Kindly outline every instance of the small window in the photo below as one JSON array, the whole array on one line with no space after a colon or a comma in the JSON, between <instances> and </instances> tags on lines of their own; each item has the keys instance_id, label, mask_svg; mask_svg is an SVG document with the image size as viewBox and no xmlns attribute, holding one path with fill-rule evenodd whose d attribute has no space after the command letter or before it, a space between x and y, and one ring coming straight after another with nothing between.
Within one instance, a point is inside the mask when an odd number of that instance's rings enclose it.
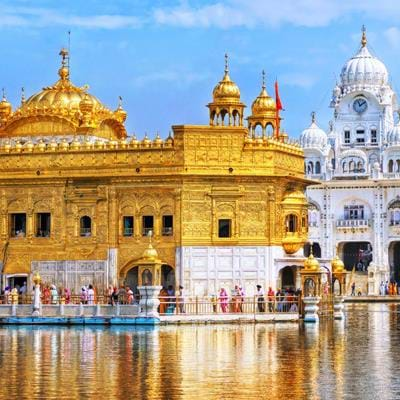
<instances>
[{"instance_id":1,"label":"small window","mask_svg":"<svg viewBox=\"0 0 400 400\"><path fill-rule=\"evenodd\" d=\"M164 215L162 218L162 235L165 236L172 236L173 234L173 216L171 215Z\"/></svg>"},{"instance_id":2,"label":"small window","mask_svg":"<svg viewBox=\"0 0 400 400\"><path fill-rule=\"evenodd\" d=\"M344 133L344 143L346 144L350 144L350 132L349 130L345 130Z\"/></svg>"},{"instance_id":3,"label":"small window","mask_svg":"<svg viewBox=\"0 0 400 400\"><path fill-rule=\"evenodd\" d=\"M218 222L218 237L223 238L227 238L231 237L231 220L229 219L219 219Z\"/></svg>"},{"instance_id":4,"label":"small window","mask_svg":"<svg viewBox=\"0 0 400 400\"><path fill-rule=\"evenodd\" d=\"M151 230L152 232L154 228L154 217L152 216L143 216L142 219L142 234L143 236L147 236Z\"/></svg>"},{"instance_id":5,"label":"small window","mask_svg":"<svg viewBox=\"0 0 400 400\"><path fill-rule=\"evenodd\" d=\"M360 143L365 143L365 131L363 130L356 130L356 143L362 144Z\"/></svg>"},{"instance_id":6,"label":"small window","mask_svg":"<svg viewBox=\"0 0 400 400\"><path fill-rule=\"evenodd\" d=\"M293 233L297 231L297 227L298 223L297 220L297 216L293 214L291 214L286 217L286 231L289 232Z\"/></svg>"},{"instance_id":7,"label":"small window","mask_svg":"<svg viewBox=\"0 0 400 400\"><path fill-rule=\"evenodd\" d=\"M123 236L128 237L129 237L133 236L134 230L134 217L132 216L124 216L123 219Z\"/></svg>"},{"instance_id":8,"label":"small window","mask_svg":"<svg viewBox=\"0 0 400 400\"><path fill-rule=\"evenodd\" d=\"M80 236L83 237L90 237L91 235L92 226L91 225L91 218L88 216L82 216L80 220Z\"/></svg>"},{"instance_id":9,"label":"small window","mask_svg":"<svg viewBox=\"0 0 400 400\"><path fill-rule=\"evenodd\" d=\"M24 213L16 213L10 215L10 236L13 237L18 237L16 238L25 237L26 235L26 214Z\"/></svg>"},{"instance_id":10,"label":"small window","mask_svg":"<svg viewBox=\"0 0 400 400\"><path fill-rule=\"evenodd\" d=\"M371 132L371 142L372 144L376 144L377 142L377 131L376 129L372 129Z\"/></svg>"},{"instance_id":11,"label":"small window","mask_svg":"<svg viewBox=\"0 0 400 400\"><path fill-rule=\"evenodd\" d=\"M36 216L36 237L50 237L50 230L51 214L49 213L37 213Z\"/></svg>"}]
</instances>

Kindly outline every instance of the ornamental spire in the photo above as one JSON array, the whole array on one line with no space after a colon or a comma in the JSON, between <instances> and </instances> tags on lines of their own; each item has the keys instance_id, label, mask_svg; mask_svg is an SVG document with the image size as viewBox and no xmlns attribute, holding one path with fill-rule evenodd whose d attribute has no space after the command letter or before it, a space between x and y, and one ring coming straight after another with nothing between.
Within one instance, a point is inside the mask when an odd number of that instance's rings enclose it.
<instances>
[{"instance_id":1,"label":"ornamental spire","mask_svg":"<svg viewBox=\"0 0 400 400\"><path fill-rule=\"evenodd\" d=\"M228 64L228 55L229 54L225 53L225 71L224 69L225 75L228 75L229 71Z\"/></svg>"},{"instance_id":2,"label":"ornamental spire","mask_svg":"<svg viewBox=\"0 0 400 400\"><path fill-rule=\"evenodd\" d=\"M362 32L361 45L362 47L366 47L367 41L366 34L366 30L365 25L362 25Z\"/></svg>"},{"instance_id":3,"label":"ornamental spire","mask_svg":"<svg viewBox=\"0 0 400 400\"><path fill-rule=\"evenodd\" d=\"M315 123L316 121L316 114L314 110L312 113L311 111L311 119L312 121L310 122Z\"/></svg>"},{"instance_id":4,"label":"ornamental spire","mask_svg":"<svg viewBox=\"0 0 400 400\"><path fill-rule=\"evenodd\" d=\"M265 72L266 71L262 70L262 88L264 91L266 87L265 84Z\"/></svg>"},{"instance_id":5,"label":"ornamental spire","mask_svg":"<svg viewBox=\"0 0 400 400\"><path fill-rule=\"evenodd\" d=\"M5 89L3 86L2 91L2 101L7 101L6 96Z\"/></svg>"},{"instance_id":6,"label":"ornamental spire","mask_svg":"<svg viewBox=\"0 0 400 400\"><path fill-rule=\"evenodd\" d=\"M21 89L21 104L24 104L26 100L25 97L25 90L23 86Z\"/></svg>"},{"instance_id":7,"label":"ornamental spire","mask_svg":"<svg viewBox=\"0 0 400 400\"><path fill-rule=\"evenodd\" d=\"M58 72L60 74L59 75L63 81L68 80L69 80L69 52L67 49L63 48L60 51L59 55L62 57L61 66L61 67Z\"/></svg>"}]
</instances>

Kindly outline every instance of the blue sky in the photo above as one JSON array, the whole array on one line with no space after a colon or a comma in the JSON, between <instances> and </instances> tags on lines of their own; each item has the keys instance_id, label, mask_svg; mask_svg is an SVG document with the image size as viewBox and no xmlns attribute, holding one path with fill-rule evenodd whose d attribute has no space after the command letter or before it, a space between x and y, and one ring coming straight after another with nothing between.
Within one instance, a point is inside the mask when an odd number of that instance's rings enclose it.
<instances>
[{"instance_id":1,"label":"blue sky","mask_svg":"<svg viewBox=\"0 0 400 400\"><path fill-rule=\"evenodd\" d=\"M141 138L146 131L152 138L157 131L165 138L172 124L208 124L208 109L204 106L211 100L212 90L223 74L225 52L229 53L230 75L240 88L248 113L252 102L260 90L262 69L266 71L268 92L273 95L273 81L278 78L284 110L282 127L293 137L298 137L302 129L309 125L311 111L316 110L318 124L326 129L332 114L329 104L332 88L344 62L356 52L359 45L361 25L366 24L369 49L387 65L395 91L400 87L400 71L397 61L400 48L400 4L392 0L335 1L329 0L279 0L174 1L118 0L107 1L93 0L30 0L0 0L0 87L5 87L8 98L14 106L19 104L21 86L28 96L55 82L60 61L58 54L61 47L67 45L67 31L71 30L71 78L76 85L90 84L89 91L111 108L117 107L118 96L123 96L125 108L128 112L127 127L130 134L134 132Z\"/></svg>"}]
</instances>

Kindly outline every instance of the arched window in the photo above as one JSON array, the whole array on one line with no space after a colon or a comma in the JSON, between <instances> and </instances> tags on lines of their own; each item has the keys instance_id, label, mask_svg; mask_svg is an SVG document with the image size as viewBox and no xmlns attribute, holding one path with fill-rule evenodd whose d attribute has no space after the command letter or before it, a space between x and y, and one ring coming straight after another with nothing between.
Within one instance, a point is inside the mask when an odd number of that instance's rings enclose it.
<instances>
[{"instance_id":1,"label":"arched window","mask_svg":"<svg viewBox=\"0 0 400 400\"><path fill-rule=\"evenodd\" d=\"M396 225L400 225L400 200L395 200L397 201L392 202L389 207L389 219L390 217L389 225L392 226Z\"/></svg>"},{"instance_id":2,"label":"arched window","mask_svg":"<svg viewBox=\"0 0 400 400\"><path fill-rule=\"evenodd\" d=\"M268 123L266 126L266 135L269 136L273 136L274 132L274 128L272 124Z\"/></svg>"},{"instance_id":3,"label":"arched window","mask_svg":"<svg viewBox=\"0 0 400 400\"><path fill-rule=\"evenodd\" d=\"M87 237L91 236L91 228L92 230L91 218L88 216L84 216L80 218L80 236L85 237Z\"/></svg>"},{"instance_id":4,"label":"arched window","mask_svg":"<svg viewBox=\"0 0 400 400\"><path fill-rule=\"evenodd\" d=\"M347 165L348 164L344 161L342 164L342 168L344 173L348 172Z\"/></svg>"},{"instance_id":5,"label":"arched window","mask_svg":"<svg viewBox=\"0 0 400 400\"><path fill-rule=\"evenodd\" d=\"M298 220L297 216L293 214L289 214L286 218L286 232L288 232L293 233L297 231L298 225Z\"/></svg>"},{"instance_id":6,"label":"arched window","mask_svg":"<svg viewBox=\"0 0 400 400\"><path fill-rule=\"evenodd\" d=\"M308 174L313 174L314 172L314 167L313 162L310 161L308 164L307 171Z\"/></svg>"},{"instance_id":7,"label":"arched window","mask_svg":"<svg viewBox=\"0 0 400 400\"><path fill-rule=\"evenodd\" d=\"M364 172L363 169L363 162L361 161L360 160L357 164L357 168L356 172Z\"/></svg>"},{"instance_id":8,"label":"arched window","mask_svg":"<svg viewBox=\"0 0 400 400\"><path fill-rule=\"evenodd\" d=\"M262 137L263 133L263 131L262 127L258 122L254 127L254 133L255 137Z\"/></svg>"},{"instance_id":9,"label":"arched window","mask_svg":"<svg viewBox=\"0 0 400 400\"><path fill-rule=\"evenodd\" d=\"M355 166L354 160L353 162L352 159L349 163L349 172L354 172Z\"/></svg>"},{"instance_id":10,"label":"arched window","mask_svg":"<svg viewBox=\"0 0 400 400\"><path fill-rule=\"evenodd\" d=\"M400 172L400 161L398 158L396 161L396 172Z\"/></svg>"},{"instance_id":11,"label":"arched window","mask_svg":"<svg viewBox=\"0 0 400 400\"><path fill-rule=\"evenodd\" d=\"M391 173L393 172L393 160L389 160L388 167L388 172Z\"/></svg>"},{"instance_id":12,"label":"arched window","mask_svg":"<svg viewBox=\"0 0 400 400\"><path fill-rule=\"evenodd\" d=\"M321 165L319 161L317 161L315 165L315 174L320 174L321 172Z\"/></svg>"}]
</instances>

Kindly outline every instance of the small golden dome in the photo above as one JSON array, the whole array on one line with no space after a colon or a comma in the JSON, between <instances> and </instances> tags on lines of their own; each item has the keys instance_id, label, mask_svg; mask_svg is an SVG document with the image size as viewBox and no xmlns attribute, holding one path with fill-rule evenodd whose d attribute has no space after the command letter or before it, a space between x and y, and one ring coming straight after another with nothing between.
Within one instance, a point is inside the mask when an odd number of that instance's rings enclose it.
<instances>
[{"instance_id":1,"label":"small golden dome","mask_svg":"<svg viewBox=\"0 0 400 400\"><path fill-rule=\"evenodd\" d=\"M225 55L225 70L223 79L216 85L213 91L213 101L216 103L240 103L240 91L237 85L230 79L228 65L227 55Z\"/></svg>"},{"instance_id":2,"label":"small golden dome","mask_svg":"<svg viewBox=\"0 0 400 400\"><path fill-rule=\"evenodd\" d=\"M114 113L116 117L121 123L125 122L125 121L127 117L127 112L123 109L122 104L122 98L123 97L119 96L119 102L118 107L114 112Z\"/></svg>"},{"instance_id":3,"label":"small golden dome","mask_svg":"<svg viewBox=\"0 0 400 400\"><path fill-rule=\"evenodd\" d=\"M339 273L344 271L345 270L345 266L342 260L341 261L337 254L334 259L331 261L332 271L334 273Z\"/></svg>"},{"instance_id":4,"label":"small golden dome","mask_svg":"<svg viewBox=\"0 0 400 400\"><path fill-rule=\"evenodd\" d=\"M147 260L150 261L156 261L158 258L158 254L156 250L156 248L155 250L150 242L148 246L145 250L142 256L142 258Z\"/></svg>"},{"instance_id":5,"label":"small golden dome","mask_svg":"<svg viewBox=\"0 0 400 400\"><path fill-rule=\"evenodd\" d=\"M267 94L265 83L265 73L266 72L262 71L262 87L261 91L259 95L252 104L252 116L259 116L274 117L276 114L276 104L274 99Z\"/></svg>"},{"instance_id":6,"label":"small golden dome","mask_svg":"<svg viewBox=\"0 0 400 400\"><path fill-rule=\"evenodd\" d=\"M121 147L123 149L127 148L128 144L127 140L124 138L120 140L119 143L119 147Z\"/></svg>"},{"instance_id":7,"label":"small golden dome","mask_svg":"<svg viewBox=\"0 0 400 400\"><path fill-rule=\"evenodd\" d=\"M151 141L148 137L147 133L145 133L145 136L142 142L142 143L144 146L145 147L150 147L151 143Z\"/></svg>"},{"instance_id":8,"label":"small golden dome","mask_svg":"<svg viewBox=\"0 0 400 400\"><path fill-rule=\"evenodd\" d=\"M5 119L10 116L10 115L12 112L12 108L11 104L7 101L5 93L5 91L3 88L3 95L2 99L0 103L0 117L1 119Z\"/></svg>"},{"instance_id":9,"label":"small golden dome","mask_svg":"<svg viewBox=\"0 0 400 400\"><path fill-rule=\"evenodd\" d=\"M15 148L17 152L21 152L22 150L22 145L20 141L18 140L15 145Z\"/></svg>"},{"instance_id":10,"label":"small golden dome","mask_svg":"<svg viewBox=\"0 0 400 400\"><path fill-rule=\"evenodd\" d=\"M130 142L130 146L134 148L137 148L139 146L139 142L136 136L137 135L133 135L131 140Z\"/></svg>"},{"instance_id":11,"label":"small golden dome","mask_svg":"<svg viewBox=\"0 0 400 400\"><path fill-rule=\"evenodd\" d=\"M64 138L60 144L60 149L63 151L68 151L69 147L69 144L65 138Z\"/></svg>"},{"instance_id":12,"label":"small golden dome","mask_svg":"<svg viewBox=\"0 0 400 400\"><path fill-rule=\"evenodd\" d=\"M320 269L320 265L317 259L315 259L312 253L313 252L311 252L308 258L305 260L304 265L304 269L307 271L319 271Z\"/></svg>"},{"instance_id":13,"label":"small golden dome","mask_svg":"<svg viewBox=\"0 0 400 400\"><path fill-rule=\"evenodd\" d=\"M162 147L160 146L164 143L163 142L158 132L155 139L154 138L154 143L156 147Z\"/></svg>"},{"instance_id":14,"label":"small golden dome","mask_svg":"<svg viewBox=\"0 0 400 400\"><path fill-rule=\"evenodd\" d=\"M73 141L71 142L70 146L72 150L79 150L81 146L81 143L79 141L77 137L74 137Z\"/></svg>"},{"instance_id":15,"label":"small golden dome","mask_svg":"<svg viewBox=\"0 0 400 400\"><path fill-rule=\"evenodd\" d=\"M39 151L44 152L46 148L46 144L44 143L43 139L40 139L37 146L38 146Z\"/></svg>"},{"instance_id":16,"label":"small golden dome","mask_svg":"<svg viewBox=\"0 0 400 400\"><path fill-rule=\"evenodd\" d=\"M33 142L29 140L29 141L26 142L25 147L28 152L32 152L34 147L34 146Z\"/></svg>"},{"instance_id":17,"label":"small golden dome","mask_svg":"<svg viewBox=\"0 0 400 400\"><path fill-rule=\"evenodd\" d=\"M50 142L49 147L51 151L55 151L57 149L58 145L55 139L54 139Z\"/></svg>"},{"instance_id":18,"label":"small golden dome","mask_svg":"<svg viewBox=\"0 0 400 400\"><path fill-rule=\"evenodd\" d=\"M7 140L4 145L4 151L6 152L10 152L11 148L11 144L10 141Z\"/></svg>"},{"instance_id":19,"label":"small golden dome","mask_svg":"<svg viewBox=\"0 0 400 400\"><path fill-rule=\"evenodd\" d=\"M171 136L171 132L169 132L169 134L165 142L166 146L170 147L171 146L173 145L173 137Z\"/></svg>"}]
</instances>

